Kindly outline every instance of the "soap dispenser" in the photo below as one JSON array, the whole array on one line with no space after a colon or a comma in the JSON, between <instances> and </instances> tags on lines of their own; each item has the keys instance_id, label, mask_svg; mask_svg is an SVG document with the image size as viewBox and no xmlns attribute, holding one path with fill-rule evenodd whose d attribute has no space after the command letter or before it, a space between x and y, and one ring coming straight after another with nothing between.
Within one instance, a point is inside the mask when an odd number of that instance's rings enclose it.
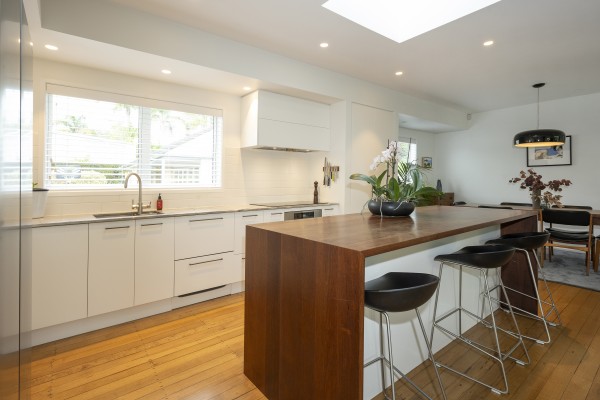
<instances>
[{"instance_id":1,"label":"soap dispenser","mask_svg":"<svg viewBox=\"0 0 600 400\"><path fill-rule=\"evenodd\" d=\"M158 211L162 210L163 206L163 201L161 197L161 195L159 192L158 198L156 202L156 208Z\"/></svg>"}]
</instances>

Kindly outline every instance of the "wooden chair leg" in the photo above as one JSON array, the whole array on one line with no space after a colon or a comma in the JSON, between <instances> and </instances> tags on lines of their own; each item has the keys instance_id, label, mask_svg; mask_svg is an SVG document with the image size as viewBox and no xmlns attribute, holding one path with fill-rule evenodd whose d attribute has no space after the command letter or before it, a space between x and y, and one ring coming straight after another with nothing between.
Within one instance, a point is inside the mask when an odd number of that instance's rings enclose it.
<instances>
[{"instance_id":1,"label":"wooden chair leg","mask_svg":"<svg viewBox=\"0 0 600 400\"><path fill-rule=\"evenodd\" d=\"M594 248L595 247L593 251L594 255L594 271L597 272L598 272L598 267L600 256L600 239L596 239Z\"/></svg>"}]
</instances>

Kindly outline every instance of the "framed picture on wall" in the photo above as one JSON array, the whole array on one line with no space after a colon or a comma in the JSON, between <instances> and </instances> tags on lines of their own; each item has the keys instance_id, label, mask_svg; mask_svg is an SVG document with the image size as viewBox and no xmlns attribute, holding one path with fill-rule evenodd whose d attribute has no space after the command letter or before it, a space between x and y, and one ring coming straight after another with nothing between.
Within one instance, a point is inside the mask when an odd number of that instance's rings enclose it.
<instances>
[{"instance_id":1,"label":"framed picture on wall","mask_svg":"<svg viewBox=\"0 0 600 400\"><path fill-rule=\"evenodd\" d=\"M431 169L432 167L432 157L422 157L422 167L425 168Z\"/></svg>"},{"instance_id":2,"label":"framed picture on wall","mask_svg":"<svg viewBox=\"0 0 600 400\"><path fill-rule=\"evenodd\" d=\"M535 147L527 148L527 166L530 167L549 166L572 165L572 146L571 135L567 136L564 145L544 147Z\"/></svg>"}]
</instances>

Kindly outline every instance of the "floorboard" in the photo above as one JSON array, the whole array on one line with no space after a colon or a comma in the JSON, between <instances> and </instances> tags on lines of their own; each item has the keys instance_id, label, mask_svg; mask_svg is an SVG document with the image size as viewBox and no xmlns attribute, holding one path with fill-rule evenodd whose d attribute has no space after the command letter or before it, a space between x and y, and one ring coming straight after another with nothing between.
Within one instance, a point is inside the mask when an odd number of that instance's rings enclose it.
<instances>
[{"instance_id":1,"label":"floorboard","mask_svg":"<svg viewBox=\"0 0 600 400\"><path fill-rule=\"evenodd\" d=\"M265 398L243 374L243 293L182 308L166 313L35 347L32 352L31 399L135 399L162 400L185 399L228 400L261 400ZM509 361L505 362L511 393L499 397L512 400L600 400L600 312L600 292L551 283L550 287L562 316L563 326L551 328L552 341L551 345L541 345L529 340L525 341L532 363L524 367ZM466 369L485 379L500 383L499 369L492 363L465 349L464 344L454 343L438 353L438 360ZM500 398L488 389L442 369L442 377L449 400L494 400ZM442 399L430 362L424 362L408 375L435 399ZM542 334L541 326L529 319L519 319L521 328L528 335L534 336ZM420 399L412 390L401 381L396 384L399 399ZM484 330L469 332L476 337L486 334Z\"/></svg>"}]
</instances>

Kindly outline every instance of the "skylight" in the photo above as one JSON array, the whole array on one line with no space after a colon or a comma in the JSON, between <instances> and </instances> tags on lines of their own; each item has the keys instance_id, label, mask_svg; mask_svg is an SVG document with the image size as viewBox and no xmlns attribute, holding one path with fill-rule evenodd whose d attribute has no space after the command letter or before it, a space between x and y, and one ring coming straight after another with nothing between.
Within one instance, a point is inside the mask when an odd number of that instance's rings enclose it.
<instances>
[{"instance_id":1,"label":"skylight","mask_svg":"<svg viewBox=\"0 0 600 400\"><path fill-rule=\"evenodd\" d=\"M322 5L327 9L364 27L400 43L422 34L495 3L501 0L460 0L456 1L440 0L414 0L410 1L388 0L328 0Z\"/></svg>"}]
</instances>

